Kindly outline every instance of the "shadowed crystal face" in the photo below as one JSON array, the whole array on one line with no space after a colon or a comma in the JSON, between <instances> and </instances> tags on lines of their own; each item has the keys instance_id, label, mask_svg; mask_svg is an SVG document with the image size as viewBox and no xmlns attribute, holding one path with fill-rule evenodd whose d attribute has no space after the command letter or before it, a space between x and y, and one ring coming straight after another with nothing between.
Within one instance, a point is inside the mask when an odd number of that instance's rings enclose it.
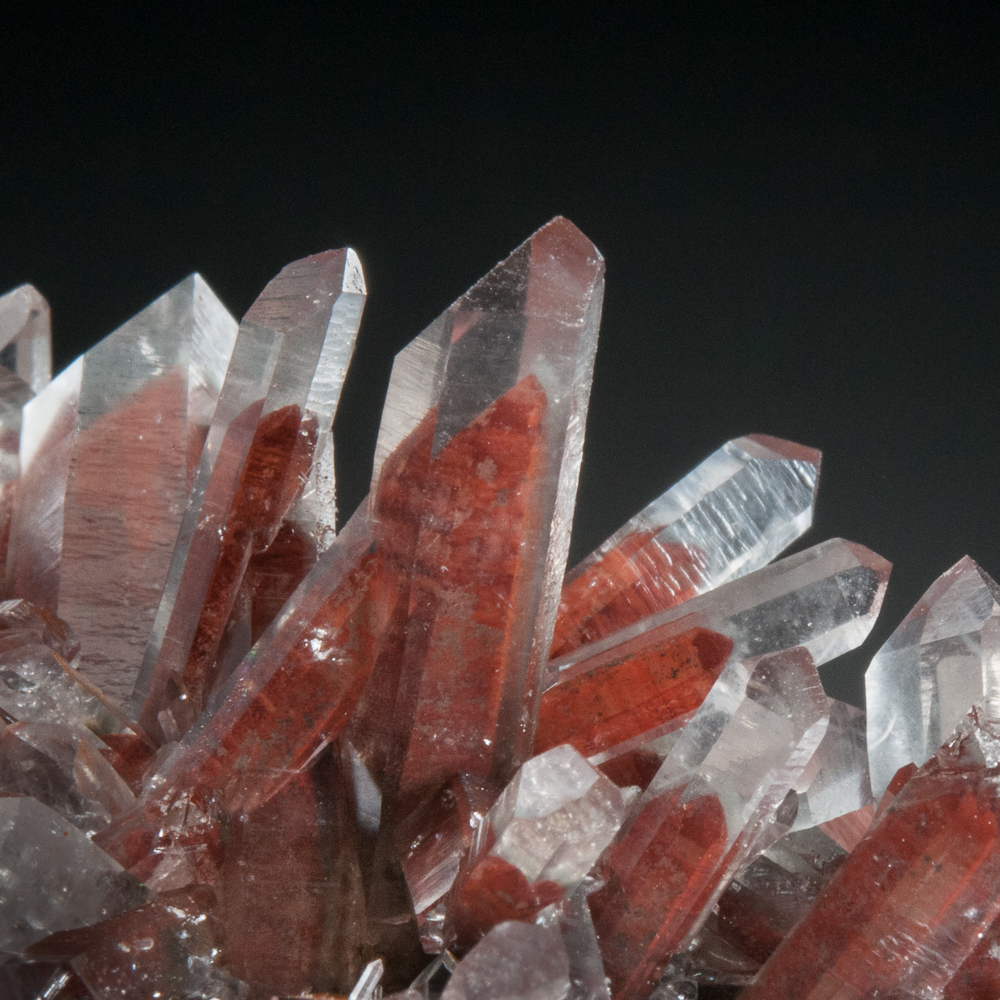
<instances>
[{"instance_id":1,"label":"shadowed crystal face","mask_svg":"<svg viewBox=\"0 0 1000 1000\"><path fill-rule=\"evenodd\" d=\"M968 556L963 558L933 584L873 659L866 674L867 732L872 788L877 801L899 768L911 762L920 765L931 757L973 705L983 706L990 718L1000 718L1000 586Z\"/></svg>"},{"instance_id":2,"label":"shadowed crystal face","mask_svg":"<svg viewBox=\"0 0 1000 1000\"><path fill-rule=\"evenodd\" d=\"M15 953L55 932L96 923L140 904L147 894L140 884L87 838L85 834L33 797L0 798L0 866L3 872L3 891L0 897L0 951Z\"/></svg>"}]
</instances>

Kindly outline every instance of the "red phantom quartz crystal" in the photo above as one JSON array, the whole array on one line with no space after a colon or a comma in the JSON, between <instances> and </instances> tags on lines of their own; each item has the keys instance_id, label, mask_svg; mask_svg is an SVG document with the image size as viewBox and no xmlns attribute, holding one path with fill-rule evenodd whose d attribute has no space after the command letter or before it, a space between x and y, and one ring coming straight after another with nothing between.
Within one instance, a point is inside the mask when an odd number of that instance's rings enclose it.
<instances>
[{"instance_id":1,"label":"red phantom quartz crystal","mask_svg":"<svg viewBox=\"0 0 1000 1000\"><path fill-rule=\"evenodd\" d=\"M648 616L681 603L696 594L703 562L690 547L677 543L654 543L662 528L632 533L604 556L565 584L562 591L550 657L555 658L569 654L581 646L611 634Z\"/></svg>"},{"instance_id":2,"label":"red phantom quartz crystal","mask_svg":"<svg viewBox=\"0 0 1000 1000\"><path fill-rule=\"evenodd\" d=\"M722 670L733 648L732 639L702 628L694 628L642 648L633 656L609 663L550 687L543 695L535 744L536 755L562 743L571 743L584 757L592 757L691 712L699 706Z\"/></svg>"},{"instance_id":3,"label":"red phantom quartz crystal","mask_svg":"<svg viewBox=\"0 0 1000 1000\"><path fill-rule=\"evenodd\" d=\"M678 948L713 884L719 864L727 852L728 835L724 811L716 795L704 795L679 805L684 785L648 804L622 839L612 847L602 873L606 886L588 897L607 975L612 983L612 997L646 997L674 951Z\"/></svg>"},{"instance_id":4,"label":"red phantom quartz crystal","mask_svg":"<svg viewBox=\"0 0 1000 1000\"><path fill-rule=\"evenodd\" d=\"M533 598L534 546L521 544L537 530L536 480L544 464L546 398L534 375L525 378L452 439L432 459L428 473L423 522L416 545L402 674L404 678L396 719L407 750L401 776L402 795L438 785L460 772L502 780L508 770L515 720L500 708L524 679L512 675L520 660L510 652L524 645L525 613Z\"/></svg>"},{"instance_id":5,"label":"red phantom quartz crystal","mask_svg":"<svg viewBox=\"0 0 1000 1000\"><path fill-rule=\"evenodd\" d=\"M219 646L252 553L264 550L276 534L282 518L308 475L316 433L315 420L302 419L302 410L293 404L260 417L264 400L259 400L233 421L227 434L238 436L252 431L253 437L222 534L210 582L181 678L168 679L164 696L182 729L186 730L202 710L216 682L215 668ZM156 732L159 726L156 715L162 705L159 700L149 699L139 720L149 731ZM214 498L206 493L206 506Z\"/></svg>"},{"instance_id":6,"label":"red phantom quartz crystal","mask_svg":"<svg viewBox=\"0 0 1000 1000\"><path fill-rule=\"evenodd\" d=\"M980 942L1000 910L1000 800L997 767L987 766L975 742L979 719L974 719L908 780L823 891L809 914L773 955L741 997L746 1000L781 997L793 1000L833 997L857 998L887 995L894 989L916 993L943 989Z\"/></svg>"}]
</instances>

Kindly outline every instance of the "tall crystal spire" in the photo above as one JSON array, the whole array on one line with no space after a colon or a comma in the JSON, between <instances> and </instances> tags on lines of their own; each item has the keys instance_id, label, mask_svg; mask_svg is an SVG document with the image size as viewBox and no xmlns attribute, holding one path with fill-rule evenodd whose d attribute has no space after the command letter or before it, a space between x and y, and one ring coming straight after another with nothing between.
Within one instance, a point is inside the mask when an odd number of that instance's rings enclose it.
<instances>
[{"instance_id":1,"label":"tall crystal spire","mask_svg":"<svg viewBox=\"0 0 1000 1000\"><path fill-rule=\"evenodd\" d=\"M506 781L530 754L540 691L538 680L548 654L568 547L603 291L603 259L587 238L567 220L558 217L539 230L447 310L397 357L380 432L372 494L372 511L377 523L388 515L384 475L386 459L407 440L426 439L430 446L411 498L395 512L413 525L412 557L400 567L411 578L405 634L398 662L377 669L371 688L378 691L379 706L362 705L355 730L363 746L388 741L395 747L387 767L404 792L443 782L462 771Z\"/></svg>"},{"instance_id":2,"label":"tall crystal spire","mask_svg":"<svg viewBox=\"0 0 1000 1000\"><path fill-rule=\"evenodd\" d=\"M267 285L242 322L199 465L131 703L142 725L157 740L175 739L189 728L218 680L216 661L222 636L252 552L267 546L312 473L318 443L323 477L332 476L320 435L326 435L351 354L366 296L360 263L352 249L327 251L289 264ZM316 505L311 497L305 507L318 517Z\"/></svg>"},{"instance_id":3,"label":"tall crystal spire","mask_svg":"<svg viewBox=\"0 0 1000 1000\"><path fill-rule=\"evenodd\" d=\"M22 472L13 507L8 565L14 593L56 613L73 627L83 644L82 673L118 700L127 697L136 678L170 560L189 489L236 332L236 324L200 276L191 275L76 360L24 407L20 451Z\"/></svg>"}]
</instances>

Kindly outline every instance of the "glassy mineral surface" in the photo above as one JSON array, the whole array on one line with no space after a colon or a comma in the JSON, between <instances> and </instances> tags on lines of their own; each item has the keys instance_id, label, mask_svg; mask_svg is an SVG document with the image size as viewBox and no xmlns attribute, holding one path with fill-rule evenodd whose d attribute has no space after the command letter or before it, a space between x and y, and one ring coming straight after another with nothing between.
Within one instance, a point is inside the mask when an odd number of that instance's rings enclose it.
<instances>
[{"instance_id":1,"label":"glassy mineral surface","mask_svg":"<svg viewBox=\"0 0 1000 1000\"><path fill-rule=\"evenodd\" d=\"M743 998L986 998L1000 983L999 709L995 703L997 586L968 558L938 580L877 655L868 674L868 711L827 698L815 669L865 641L880 610L891 566L861 544L832 538L772 563L811 523L821 456L805 446L755 433L726 443L567 574L565 568L604 286L604 258L570 221L556 217L527 239L405 346L393 364L367 498L343 525L336 523L332 425L367 291L353 250L330 250L289 264L262 292L238 328L197 275L185 280L48 383L48 308L29 286L0 299L0 548L6 547L6 595L0 606L0 994L13 1000L380 1000L648 1000Z\"/></svg>"}]
</instances>

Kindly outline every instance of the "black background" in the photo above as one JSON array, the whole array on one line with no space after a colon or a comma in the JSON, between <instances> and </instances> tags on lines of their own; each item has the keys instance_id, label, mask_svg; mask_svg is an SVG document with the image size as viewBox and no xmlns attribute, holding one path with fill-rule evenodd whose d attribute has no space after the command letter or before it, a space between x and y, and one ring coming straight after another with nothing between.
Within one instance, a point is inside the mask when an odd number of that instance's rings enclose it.
<instances>
[{"instance_id":1,"label":"black background","mask_svg":"<svg viewBox=\"0 0 1000 1000\"><path fill-rule=\"evenodd\" d=\"M244 8L166 6L156 14L8 14L0 38L0 291L31 280L52 303L57 369L194 269L200 271L237 317L285 262L333 246L352 244L364 263L370 297L336 426L341 510L348 514L366 492L379 413L393 354L492 265L553 214L566 214L592 238L607 258L607 289L571 558L577 559L725 440L757 430L823 448L824 462L815 525L803 545L841 534L878 550L896 565L882 617L863 649L823 670L829 692L861 704L865 663L933 579L966 552L1000 575L998 370L994 348L1000 315L997 40L988 7L883 3L876 13L667 14L651 20L617 6L588 17L579 9L509 8L495 16L290 5L267 15Z\"/></svg>"}]
</instances>

